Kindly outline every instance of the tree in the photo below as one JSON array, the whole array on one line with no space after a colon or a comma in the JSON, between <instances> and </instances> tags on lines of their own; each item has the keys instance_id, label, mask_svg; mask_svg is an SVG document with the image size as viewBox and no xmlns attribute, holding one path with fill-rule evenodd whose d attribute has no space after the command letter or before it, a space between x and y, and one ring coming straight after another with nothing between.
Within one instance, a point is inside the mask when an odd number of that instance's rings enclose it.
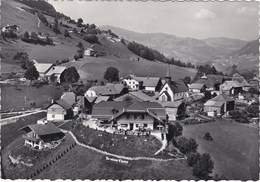
<instances>
[{"instance_id":1,"label":"tree","mask_svg":"<svg viewBox=\"0 0 260 182\"><path fill-rule=\"evenodd\" d=\"M190 76L186 76L183 80L183 81L186 85L191 84L191 77Z\"/></svg>"},{"instance_id":2,"label":"tree","mask_svg":"<svg viewBox=\"0 0 260 182\"><path fill-rule=\"evenodd\" d=\"M34 80L38 79L39 75L39 73L36 69L34 65L33 65L28 68L27 69L24 76L25 76L26 79L31 81Z\"/></svg>"},{"instance_id":3,"label":"tree","mask_svg":"<svg viewBox=\"0 0 260 182\"><path fill-rule=\"evenodd\" d=\"M193 138L188 139L184 137L181 137L177 142L177 146L179 149L183 154L187 154L191 152L196 152L198 147L198 144L197 144L195 139Z\"/></svg>"},{"instance_id":4,"label":"tree","mask_svg":"<svg viewBox=\"0 0 260 182\"><path fill-rule=\"evenodd\" d=\"M119 72L117 68L113 67L108 67L110 68L107 68L106 72L104 74L104 79L105 79L111 82L111 83L115 81L118 81L119 79Z\"/></svg>"},{"instance_id":5,"label":"tree","mask_svg":"<svg viewBox=\"0 0 260 182\"><path fill-rule=\"evenodd\" d=\"M214 92L212 95L212 98L216 97L218 95Z\"/></svg>"},{"instance_id":6,"label":"tree","mask_svg":"<svg viewBox=\"0 0 260 182\"><path fill-rule=\"evenodd\" d=\"M80 17L77 21L77 27L82 27L83 21L82 17L81 19Z\"/></svg>"},{"instance_id":7,"label":"tree","mask_svg":"<svg viewBox=\"0 0 260 182\"><path fill-rule=\"evenodd\" d=\"M213 172L212 171L214 167L214 163L211 159L210 155L208 153L204 153L197 162L194 166L193 168L193 172L194 176L198 177L200 179L204 180L208 180L210 178L209 175L209 174Z\"/></svg>"},{"instance_id":8,"label":"tree","mask_svg":"<svg viewBox=\"0 0 260 182\"><path fill-rule=\"evenodd\" d=\"M177 137L182 135L183 128L181 124L177 123L175 124L169 124L168 129L168 134L166 135L167 141L174 140L173 143L175 144L174 136L175 137Z\"/></svg>"},{"instance_id":9,"label":"tree","mask_svg":"<svg viewBox=\"0 0 260 182\"><path fill-rule=\"evenodd\" d=\"M61 83L74 83L78 81L80 77L80 76L76 68L74 67L70 67L66 69L64 70L66 71L63 71L60 77Z\"/></svg>"},{"instance_id":10,"label":"tree","mask_svg":"<svg viewBox=\"0 0 260 182\"><path fill-rule=\"evenodd\" d=\"M201 155L197 152L192 152L188 154L187 157L187 164L192 167L193 166L194 166L201 157Z\"/></svg>"},{"instance_id":11,"label":"tree","mask_svg":"<svg viewBox=\"0 0 260 182\"><path fill-rule=\"evenodd\" d=\"M78 48L83 49L84 49L84 47L82 43L83 42L79 42L77 46Z\"/></svg>"},{"instance_id":12,"label":"tree","mask_svg":"<svg viewBox=\"0 0 260 182\"><path fill-rule=\"evenodd\" d=\"M31 39L33 43L37 43L39 38L38 39L38 35L34 32L31 32Z\"/></svg>"},{"instance_id":13,"label":"tree","mask_svg":"<svg viewBox=\"0 0 260 182\"><path fill-rule=\"evenodd\" d=\"M65 29L64 32L64 36L66 37L70 37L70 35L67 29Z\"/></svg>"},{"instance_id":14,"label":"tree","mask_svg":"<svg viewBox=\"0 0 260 182\"><path fill-rule=\"evenodd\" d=\"M58 77L54 74L53 73L50 77L50 81L54 83L55 82L56 82Z\"/></svg>"},{"instance_id":15,"label":"tree","mask_svg":"<svg viewBox=\"0 0 260 182\"><path fill-rule=\"evenodd\" d=\"M210 133L208 132L206 133L205 134L203 138L206 140L213 140L213 139Z\"/></svg>"},{"instance_id":16,"label":"tree","mask_svg":"<svg viewBox=\"0 0 260 182\"><path fill-rule=\"evenodd\" d=\"M89 35L84 35L83 39L88 42L92 44L96 44L95 43L99 44L99 42L98 37L94 34L87 34Z\"/></svg>"},{"instance_id":17,"label":"tree","mask_svg":"<svg viewBox=\"0 0 260 182\"><path fill-rule=\"evenodd\" d=\"M25 31L21 39L24 41L29 41L29 35L28 31Z\"/></svg>"},{"instance_id":18,"label":"tree","mask_svg":"<svg viewBox=\"0 0 260 182\"><path fill-rule=\"evenodd\" d=\"M55 34L61 33L59 29L59 24L57 18L56 19L55 17L54 22L53 30Z\"/></svg>"}]
</instances>

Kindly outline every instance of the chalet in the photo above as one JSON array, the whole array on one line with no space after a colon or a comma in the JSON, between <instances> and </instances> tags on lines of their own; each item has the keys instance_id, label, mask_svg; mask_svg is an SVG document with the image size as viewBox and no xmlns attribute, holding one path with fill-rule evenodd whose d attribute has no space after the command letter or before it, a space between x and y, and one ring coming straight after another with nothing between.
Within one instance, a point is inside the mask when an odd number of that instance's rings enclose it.
<instances>
[{"instance_id":1,"label":"chalet","mask_svg":"<svg viewBox=\"0 0 260 182\"><path fill-rule=\"evenodd\" d=\"M189 87L189 92L194 93L201 93L205 92L206 89L206 85L202 83L203 84L197 83L192 83Z\"/></svg>"},{"instance_id":2,"label":"chalet","mask_svg":"<svg viewBox=\"0 0 260 182\"><path fill-rule=\"evenodd\" d=\"M15 32L19 32L19 28L20 30L19 26L15 25L10 25L12 26L8 25L7 26L2 28L2 32L6 32L5 33L12 31Z\"/></svg>"},{"instance_id":3,"label":"chalet","mask_svg":"<svg viewBox=\"0 0 260 182\"><path fill-rule=\"evenodd\" d=\"M50 121L61 121L65 120L70 119L73 117L73 109L71 105L64 101L64 100L61 99L54 102L47 107L47 120Z\"/></svg>"},{"instance_id":4,"label":"chalet","mask_svg":"<svg viewBox=\"0 0 260 182\"><path fill-rule=\"evenodd\" d=\"M64 133L57 127L52 123L50 122L51 123L43 124L38 124L28 125L18 130L26 132L26 134L22 136L25 140L25 145L30 147L34 149L38 149L40 150L48 147L51 146L51 143L58 140L62 139L64 137Z\"/></svg>"},{"instance_id":5,"label":"chalet","mask_svg":"<svg viewBox=\"0 0 260 182\"><path fill-rule=\"evenodd\" d=\"M39 77L38 79L42 81L46 81L47 80L46 75L54 66L54 64L48 63L39 63L35 61L35 64L34 65L36 69L39 73Z\"/></svg>"},{"instance_id":6,"label":"chalet","mask_svg":"<svg viewBox=\"0 0 260 182\"><path fill-rule=\"evenodd\" d=\"M159 91L162 85L162 82L160 77L153 77L147 76L149 77L135 77L133 78L137 80L138 82L139 80L139 89L144 89L145 91L154 92Z\"/></svg>"},{"instance_id":7,"label":"chalet","mask_svg":"<svg viewBox=\"0 0 260 182\"><path fill-rule=\"evenodd\" d=\"M171 121L175 121L183 118L184 116L185 118L185 114L186 108L184 102L178 101L173 102L171 101L156 101L159 103L165 108L167 116L168 116L168 120Z\"/></svg>"},{"instance_id":8,"label":"chalet","mask_svg":"<svg viewBox=\"0 0 260 182\"><path fill-rule=\"evenodd\" d=\"M172 81L171 79L170 72L170 68L168 68L167 74L165 78L165 82L161 89L160 88L159 96L159 100L162 101L175 101L182 100L188 97L188 92L189 90L187 86L182 80L178 80Z\"/></svg>"},{"instance_id":9,"label":"chalet","mask_svg":"<svg viewBox=\"0 0 260 182\"><path fill-rule=\"evenodd\" d=\"M220 115L226 114L229 113L227 112L235 109L235 100L229 96L225 94L221 94L207 101L204 105L204 112L206 112L208 116L214 116L217 115L215 114Z\"/></svg>"},{"instance_id":10,"label":"chalet","mask_svg":"<svg viewBox=\"0 0 260 182\"><path fill-rule=\"evenodd\" d=\"M117 84L109 83L104 86L94 86L88 89L85 94L85 97L91 97L104 96L108 96L113 99L125 94L128 93L128 89L122 84Z\"/></svg>"},{"instance_id":11,"label":"chalet","mask_svg":"<svg viewBox=\"0 0 260 182\"><path fill-rule=\"evenodd\" d=\"M88 48L84 50L84 56L94 56L95 55L95 51L91 48Z\"/></svg>"},{"instance_id":12,"label":"chalet","mask_svg":"<svg viewBox=\"0 0 260 182\"><path fill-rule=\"evenodd\" d=\"M200 79L195 82L197 84L205 84L206 88L206 90L210 91L219 90L219 85L223 83L225 80L224 76L222 75L205 75L200 78Z\"/></svg>"},{"instance_id":13,"label":"chalet","mask_svg":"<svg viewBox=\"0 0 260 182\"><path fill-rule=\"evenodd\" d=\"M233 81L237 81L241 85L243 90L245 91L249 91L249 90L252 86L252 85L248 83L244 77L237 73L233 75L232 78Z\"/></svg>"},{"instance_id":14,"label":"chalet","mask_svg":"<svg viewBox=\"0 0 260 182\"><path fill-rule=\"evenodd\" d=\"M237 95L242 92L242 86L238 81L234 80L232 81L226 81L219 86L220 92L221 93L223 93L227 95Z\"/></svg>"},{"instance_id":15,"label":"chalet","mask_svg":"<svg viewBox=\"0 0 260 182\"><path fill-rule=\"evenodd\" d=\"M148 130L161 130L166 127L166 115L165 110L159 103L153 102L141 102L134 100L136 101L112 101L102 102L98 104L93 107L92 117L102 121L104 125L105 124L109 124L117 130L137 130L141 129Z\"/></svg>"},{"instance_id":16,"label":"chalet","mask_svg":"<svg viewBox=\"0 0 260 182\"><path fill-rule=\"evenodd\" d=\"M66 67L62 66L52 66L51 69L48 70L45 74L45 76L48 81L61 83L60 77L61 79L61 74L65 71ZM54 79L52 78L53 76L54 78Z\"/></svg>"},{"instance_id":17,"label":"chalet","mask_svg":"<svg viewBox=\"0 0 260 182\"><path fill-rule=\"evenodd\" d=\"M130 75L128 76L127 76L122 79L122 84L126 85L128 87L129 91L135 91L139 90L139 81L133 77L135 77L134 75Z\"/></svg>"}]
</instances>

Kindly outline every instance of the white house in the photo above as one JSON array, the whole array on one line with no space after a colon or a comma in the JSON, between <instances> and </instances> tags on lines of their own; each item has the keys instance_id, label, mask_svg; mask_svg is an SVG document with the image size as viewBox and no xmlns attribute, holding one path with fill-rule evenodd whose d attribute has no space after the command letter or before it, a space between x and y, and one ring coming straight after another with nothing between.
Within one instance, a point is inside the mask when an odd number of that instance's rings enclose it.
<instances>
[{"instance_id":1,"label":"white house","mask_svg":"<svg viewBox=\"0 0 260 182\"><path fill-rule=\"evenodd\" d=\"M46 75L54 66L54 64L50 63L38 63L37 61L33 61L35 62L34 65L36 69L39 73L39 77L38 80L46 81L47 80Z\"/></svg>"},{"instance_id":2,"label":"white house","mask_svg":"<svg viewBox=\"0 0 260 182\"><path fill-rule=\"evenodd\" d=\"M138 82L135 78L134 80L134 76L130 75L128 76L124 78L123 77L122 84L123 84L127 86L130 92L131 91L135 91L139 90L139 80Z\"/></svg>"},{"instance_id":3,"label":"white house","mask_svg":"<svg viewBox=\"0 0 260 182\"><path fill-rule=\"evenodd\" d=\"M92 48L87 48L84 52L84 56L93 56L95 52Z\"/></svg>"},{"instance_id":4,"label":"white house","mask_svg":"<svg viewBox=\"0 0 260 182\"><path fill-rule=\"evenodd\" d=\"M73 116L72 106L63 100L61 99L54 102L47 107L47 120L50 121L62 121L67 119L71 119Z\"/></svg>"},{"instance_id":5,"label":"white house","mask_svg":"<svg viewBox=\"0 0 260 182\"><path fill-rule=\"evenodd\" d=\"M51 69L49 69L45 75L46 79L49 81L51 81L51 77L54 76L56 78L56 82L60 83L61 82L60 78L62 73L65 71L66 67L64 66L52 66Z\"/></svg>"}]
</instances>

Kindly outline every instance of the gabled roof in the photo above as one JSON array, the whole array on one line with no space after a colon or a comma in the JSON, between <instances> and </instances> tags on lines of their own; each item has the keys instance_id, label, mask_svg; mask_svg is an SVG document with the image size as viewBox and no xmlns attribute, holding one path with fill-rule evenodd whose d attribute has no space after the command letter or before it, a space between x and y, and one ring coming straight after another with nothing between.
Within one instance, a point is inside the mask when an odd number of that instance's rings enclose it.
<instances>
[{"instance_id":1,"label":"gabled roof","mask_svg":"<svg viewBox=\"0 0 260 182\"><path fill-rule=\"evenodd\" d=\"M239 73L235 73L232 77L242 77Z\"/></svg>"},{"instance_id":2,"label":"gabled roof","mask_svg":"<svg viewBox=\"0 0 260 182\"><path fill-rule=\"evenodd\" d=\"M91 90L95 91L97 95L104 95L102 96L111 95L116 95L120 94L123 90L125 88L123 84L114 84L110 83L104 86L94 86L89 89L90 90Z\"/></svg>"},{"instance_id":3,"label":"gabled roof","mask_svg":"<svg viewBox=\"0 0 260 182\"><path fill-rule=\"evenodd\" d=\"M162 101L158 100L156 101L164 107L171 108L177 108L183 104L183 102L181 101L173 101L175 102L171 101Z\"/></svg>"},{"instance_id":4,"label":"gabled roof","mask_svg":"<svg viewBox=\"0 0 260 182\"><path fill-rule=\"evenodd\" d=\"M238 82L235 80L231 80L233 81L225 81L225 82L221 84L221 89L224 90L229 90L233 88L238 88L243 86Z\"/></svg>"},{"instance_id":5,"label":"gabled roof","mask_svg":"<svg viewBox=\"0 0 260 182\"><path fill-rule=\"evenodd\" d=\"M177 93L186 92L189 90L186 84L181 80L177 80L173 81L170 81L170 83L165 83L168 84L171 89L173 93Z\"/></svg>"},{"instance_id":6,"label":"gabled roof","mask_svg":"<svg viewBox=\"0 0 260 182\"><path fill-rule=\"evenodd\" d=\"M96 104L97 104L103 101L108 101L110 97L108 96L98 96L94 102Z\"/></svg>"},{"instance_id":7,"label":"gabled roof","mask_svg":"<svg viewBox=\"0 0 260 182\"><path fill-rule=\"evenodd\" d=\"M201 83L192 83L189 88L190 89L199 89L203 88L204 85L205 87L205 84Z\"/></svg>"},{"instance_id":8,"label":"gabled roof","mask_svg":"<svg viewBox=\"0 0 260 182\"><path fill-rule=\"evenodd\" d=\"M49 135L51 134L62 133L60 129L52 123L50 122L46 124L38 124L28 125L18 130L22 131L22 130L28 133L28 132L33 131L39 136Z\"/></svg>"},{"instance_id":9,"label":"gabled roof","mask_svg":"<svg viewBox=\"0 0 260 182\"><path fill-rule=\"evenodd\" d=\"M224 103L225 102L221 102L209 100L204 104L204 106L217 107L221 107Z\"/></svg>"},{"instance_id":10,"label":"gabled roof","mask_svg":"<svg viewBox=\"0 0 260 182\"><path fill-rule=\"evenodd\" d=\"M76 103L76 94L73 92L64 92L62 96L61 95L61 99L72 106L72 105Z\"/></svg>"},{"instance_id":11,"label":"gabled roof","mask_svg":"<svg viewBox=\"0 0 260 182\"><path fill-rule=\"evenodd\" d=\"M234 101L234 99L229 96L225 94L221 94L209 100L214 101L221 101L225 102Z\"/></svg>"},{"instance_id":12,"label":"gabled roof","mask_svg":"<svg viewBox=\"0 0 260 182\"><path fill-rule=\"evenodd\" d=\"M140 82L142 82L142 85L145 87L156 87L159 83L161 79L160 77L149 77L151 76L145 77L141 77L133 75L130 75L130 77Z\"/></svg>"},{"instance_id":13,"label":"gabled roof","mask_svg":"<svg viewBox=\"0 0 260 182\"><path fill-rule=\"evenodd\" d=\"M87 101L91 103L93 103L96 99L98 97L90 97L86 96Z\"/></svg>"},{"instance_id":14,"label":"gabled roof","mask_svg":"<svg viewBox=\"0 0 260 182\"><path fill-rule=\"evenodd\" d=\"M55 104L60 105L63 109L68 110L72 108L72 106L68 103L65 101L61 99L59 100L57 100L55 101L47 107L47 109L53 105Z\"/></svg>"},{"instance_id":15,"label":"gabled roof","mask_svg":"<svg viewBox=\"0 0 260 182\"><path fill-rule=\"evenodd\" d=\"M64 66L55 66L51 68L46 74L46 76L50 76L54 74L61 74L64 70L65 72L66 67Z\"/></svg>"},{"instance_id":16,"label":"gabled roof","mask_svg":"<svg viewBox=\"0 0 260 182\"><path fill-rule=\"evenodd\" d=\"M54 64L48 63L35 63L34 65L38 72L42 74L46 74L51 68L53 65Z\"/></svg>"}]
</instances>

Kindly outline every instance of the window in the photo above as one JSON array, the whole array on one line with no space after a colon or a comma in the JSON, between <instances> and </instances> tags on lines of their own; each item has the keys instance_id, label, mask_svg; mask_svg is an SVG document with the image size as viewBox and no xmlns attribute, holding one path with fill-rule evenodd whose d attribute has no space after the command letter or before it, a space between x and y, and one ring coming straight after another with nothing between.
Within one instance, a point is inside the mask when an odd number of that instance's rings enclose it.
<instances>
[{"instance_id":1,"label":"window","mask_svg":"<svg viewBox=\"0 0 260 182\"><path fill-rule=\"evenodd\" d=\"M128 127L128 124L121 124L121 127Z\"/></svg>"},{"instance_id":2,"label":"window","mask_svg":"<svg viewBox=\"0 0 260 182\"><path fill-rule=\"evenodd\" d=\"M139 124L136 124L136 127L139 127Z\"/></svg>"},{"instance_id":3,"label":"window","mask_svg":"<svg viewBox=\"0 0 260 182\"><path fill-rule=\"evenodd\" d=\"M55 115L52 115L52 118L55 118Z\"/></svg>"},{"instance_id":4,"label":"window","mask_svg":"<svg viewBox=\"0 0 260 182\"><path fill-rule=\"evenodd\" d=\"M144 124L144 127L147 127L148 125L149 124Z\"/></svg>"},{"instance_id":5,"label":"window","mask_svg":"<svg viewBox=\"0 0 260 182\"><path fill-rule=\"evenodd\" d=\"M54 108L52 108L52 112L55 112L57 110Z\"/></svg>"},{"instance_id":6,"label":"window","mask_svg":"<svg viewBox=\"0 0 260 182\"><path fill-rule=\"evenodd\" d=\"M131 81L128 83L131 84Z\"/></svg>"},{"instance_id":7,"label":"window","mask_svg":"<svg viewBox=\"0 0 260 182\"><path fill-rule=\"evenodd\" d=\"M144 120L144 114L142 114L141 117L142 120Z\"/></svg>"}]
</instances>

